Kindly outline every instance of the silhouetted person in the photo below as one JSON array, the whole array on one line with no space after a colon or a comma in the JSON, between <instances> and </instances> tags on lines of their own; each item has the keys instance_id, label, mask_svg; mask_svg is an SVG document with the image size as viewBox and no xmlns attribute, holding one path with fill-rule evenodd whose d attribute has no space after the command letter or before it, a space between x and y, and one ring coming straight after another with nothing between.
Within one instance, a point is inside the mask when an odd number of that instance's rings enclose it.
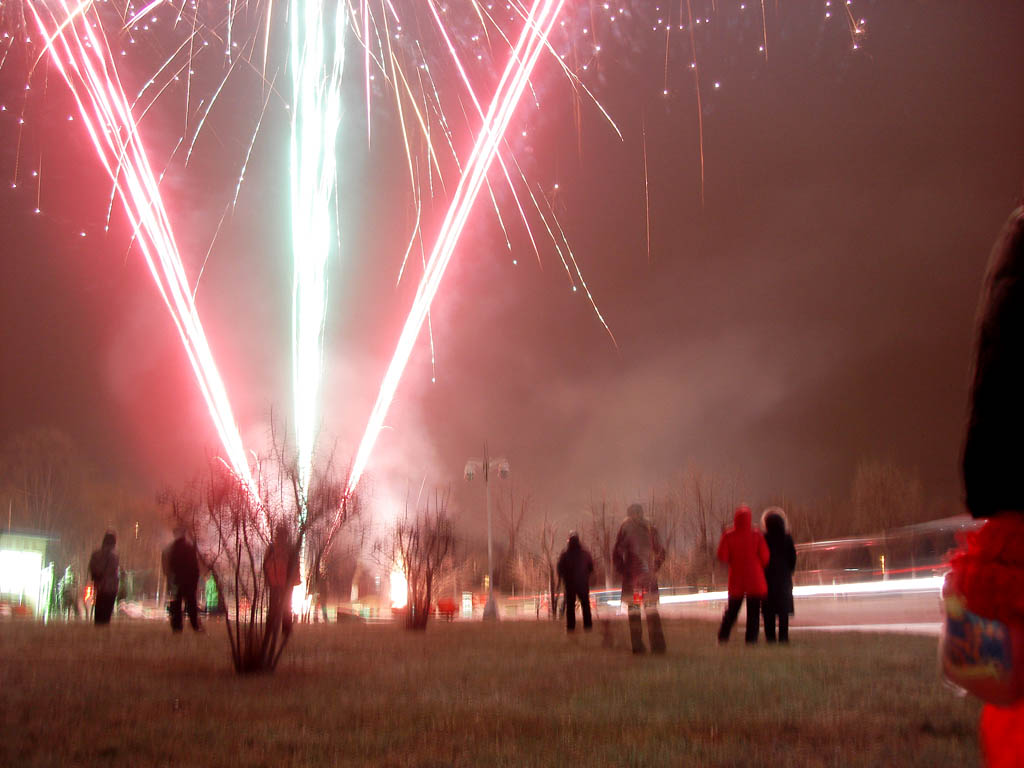
<instances>
[{"instance_id":1,"label":"silhouetted person","mask_svg":"<svg viewBox=\"0 0 1024 768\"><path fill-rule=\"evenodd\" d=\"M197 594L199 582L199 571L198 554L196 548L186 537L185 527L177 527L174 531L174 540L164 552L164 568L168 583L168 593L170 597L170 623L173 631L180 633L183 629L183 604L193 630L200 631L198 615Z\"/></svg>"},{"instance_id":2,"label":"silhouetted person","mask_svg":"<svg viewBox=\"0 0 1024 768\"><path fill-rule=\"evenodd\" d=\"M276 635L279 630L286 639L291 633L293 618L291 605L292 588L301 583L298 566L298 553L291 541L288 527L284 524L279 524L265 555L263 570L269 599L268 615L267 619L270 632Z\"/></svg>"},{"instance_id":3,"label":"silhouetted person","mask_svg":"<svg viewBox=\"0 0 1024 768\"><path fill-rule=\"evenodd\" d=\"M756 644L759 631L761 599L766 596L767 590L764 568L769 563L769 551L763 535L753 528L751 522L752 514L749 506L741 505L735 510L733 526L724 533L717 551L718 559L729 566L727 606L719 629L718 638L720 642L727 642L745 597L746 601L746 643Z\"/></svg>"},{"instance_id":4,"label":"silhouetted person","mask_svg":"<svg viewBox=\"0 0 1024 768\"><path fill-rule=\"evenodd\" d=\"M990 255L978 310L968 420L962 464L966 506L974 518L988 518L983 527L968 536L966 548L953 557L944 590L947 620L942 641L944 670L949 677L985 702L979 728L986 765L996 768L1024 765L1024 663L1018 649L1024 646L1024 452L1024 205L1013 211Z\"/></svg>"},{"instance_id":5,"label":"silhouetted person","mask_svg":"<svg viewBox=\"0 0 1024 768\"><path fill-rule=\"evenodd\" d=\"M592 628L592 620L589 593L589 582L594 569L592 556L581 544L578 534L574 532L569 536L565 550L561 554L557 563L557 572L564 585L566 624L567 632L574 632L576 624L576 599L580 602L583 620L583 629L589 632Z\"/></svg>"},{"instance_id":6,"label":"silhouetted person","mask_svg":"<svg viewBox=\"0 0 1024 768\"><path fill-rule=\"evenodd\" d=\"M107 532L104 536L100 548L92 553L89 563L89 574L94 583L95 595L94 620L97 626L109 624L117 597L119 585L119 563L118 556L114 551L116 544L116 535L112 532Z\"/></svg>"},{"instance_id":7,"label":"silhouetted person","mask_svg":"<svg viewBox=\"0 0 1024 768\"><path fill-rule=\"evenodd\" d=\"M789 616L794 613L793 589L793 574L796 563L796 552L793 540L787 529L787 520L784 511L778 507L771 507L762 512L761 525L769 552L769 560L764 570L768 593L762 603L762 609L766 642L772 643L776 641L776 618L778 622L778 642L788 643Z\"/></svg>"},{"instance_id":8,"label":"silhouetted person","mask_svg":"<svg viewBox=\"0 0 1024 768\"><path fill-rule=\"evenodd\" d=\"M647 620L648 635L652 652L664 654L666 647L658 607L658 592L657 573L665 559L665 552L655 526L644 518L643 505L635 503L628 506L626 519L620 527L613 550L613 565L622 578L621 601L628 606L628 619L632 651L637 654L646 652L643 642L640 608L642 604Z\"/></svg>"}]
</instances>

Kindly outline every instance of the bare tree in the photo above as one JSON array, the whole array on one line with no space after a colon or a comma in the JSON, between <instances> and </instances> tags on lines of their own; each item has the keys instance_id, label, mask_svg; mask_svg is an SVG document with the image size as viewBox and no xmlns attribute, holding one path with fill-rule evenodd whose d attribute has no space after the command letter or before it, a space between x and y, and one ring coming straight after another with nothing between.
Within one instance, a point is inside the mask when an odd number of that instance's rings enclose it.
<instances>
[{"instance_id":1,"label":"bare tree","mask_svg":"<svg viewBox=\"0 0 1024 768\"><path fill-rule=\"evenodd\" d=\"M401 569L406 579L408 591L408 611L406 617L406 628L425 630L430 615L434 594L435 583L439 581L445 568L449 563L455 543L453 524L447 514L449 490L439 493L435 492L432 509L429 496L424 510L420 512L411 511L407 501L403 517L394 524L391 538L377 543L376 549L392 565Z\"/></svg>"},{"instance_id":2,"label":"bare tree","mask_svg":"<svg viewBox=\"0 0 1024 768\"><path fill-rule=\"evenodd\" d=\"M353 516L330 462L314 473L307 490L300 487L295 461L285 461L285 452L277 442L270 456L258 462L254 471L255 489L248 487L219 460L211 460L206 474L178 491L165 491L159 499L173 520L190 530L202 564L211 574L226 611L225 622L234 668L241 674L274 670L287 644L289 634L279 632L268 614L269 594L262 570L272 530L284 524L292 533L291 570L296 569L307 536L329 545L339 528Z\"/></svg>"},{"instance_id":3,"label":"bare tree","mask_svg":"<svg viewBox=\"0 0 1024 768\"><path fill-rule=\"evenodd\" d=\"M851 499L853 518L851 522L851 532L861 534L880 533L899 526L923 521L925 515L922 486L919 478L904 471L892 461L863 460L857 464L851 491Z\"/></svg>"},{"instance_id":4,"label":"bare tree","mask_svg":"<svg viewBox=\"0 0 1024 768\"><path fill-rule=\"evenodd\" d=\"M619 522L605 496L603 491L599 502L592 497L589 506L591 518L591 540L592 546L603 571L606 589L612 589L612 553L617 533L617 523Z\"/></svg>"},{"instance_id":5,"label":"bare tree","mask_svg":"<svg viewBox=\"0 0 1024 768\"><path fill-rule=\"evenodd\" d=\"M549 615L552 620L557 619L557 595L558 585L557 562L559 555L556 538L556 529L546 510L539 533L540 556L539 560L546 578L549 601Z\"/></svg>"},{"instance_id":6,"label":"bare tree","mask_svg":"<svg viewBox=\"0 0 1024 768\"><path fill-rule=\"evenodd\" d=\"M498 520L506 535L508 546L504 561L503 574L508 577L514 594L517 582L521 591L524 587L526 579L526 565L523 555L521 541L523 524L532 498L529 494L519 496L518 503L513 484L510 481L507 507L504 500L499 500L497 512Z\"/></svg>"},{"instance_id":7,"label":"bare tree","mask_svg":"<svg viewBox=\"0 0 1024 768\"><path fill-rule=\"evenodd\" d=\"M716 582L716 566L715 553L724 523L729 518L728 509L723 511L719 494L719 479L712 473L707 472L690 463L685 469L679 482L679 497L681 501L683 532L691 544L691 578L698 581Z\"/></svg>"},{"instance_id":8,"label":"bare tree","mask_svg":"<svg viewBox=\"0 0 1024 768\"><path fill-rule=\"evenodd\" d=\"M54 532L75 513L86 471L70 437L59 429L39 428L12 436L5 444L2 457L2 474L8 510L18 510L17 520L21 526L44 532Z\"/></svg>"},{"instance_id":9,"label":"bare tree","mask_svg":"<svg viewBox=\"0 0 1024 768\"><path fill-rule=\"evenodd\" d=\"M659 532L666 554L665 560L660 571L662 579L667 583L678 583L686 580L689 563L689 554L686 550L686 538L684 534L684 508L685 498L670 489L661 494L651 492L650 507L650 518Z\"/></svg>"}]
</instances>

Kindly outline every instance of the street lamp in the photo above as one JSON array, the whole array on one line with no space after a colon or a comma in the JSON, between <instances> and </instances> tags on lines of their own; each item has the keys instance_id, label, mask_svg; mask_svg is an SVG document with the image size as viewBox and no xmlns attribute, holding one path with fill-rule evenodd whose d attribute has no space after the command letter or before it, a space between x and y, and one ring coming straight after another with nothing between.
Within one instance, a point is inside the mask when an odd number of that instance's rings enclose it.
<instances>
[{"instance_id":1,"label":"street lamp","mask_svg":"<svg viewBox=\"0 0 1024 768\"><path fill-rule=\"evenodd\" d=\"M508 460L503 458L492 459L488 457L487 449L485 444L483 459L469 459L466 464L464 472L467 481L472 481L477 473L482 471L486 492L487 532L488 566L488 582L489 592L487 601L484 608L483 619L498 621L498 615L493 586L492 524L491 505L491 494L489 480L492 472L497 472L499 477L505 479L510 475L510 466Z\"/></svg>"}]
</instances>

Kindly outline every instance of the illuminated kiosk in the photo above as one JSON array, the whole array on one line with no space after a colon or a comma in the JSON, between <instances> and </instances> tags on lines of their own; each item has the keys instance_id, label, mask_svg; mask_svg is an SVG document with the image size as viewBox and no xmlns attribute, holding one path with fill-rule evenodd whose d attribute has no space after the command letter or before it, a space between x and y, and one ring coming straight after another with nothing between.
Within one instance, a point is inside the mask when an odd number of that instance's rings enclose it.
<instances>
[{"instance_id":1,"label":"illuminated kiosk","mask_svg":"<svg viewBox=\"0 0 1024 768\"><path fill-rule=\"evenodd\" d=\"M33 615L44 620L49 618L51 593L53 581L53 563L47 560L47 547L55 538L42 534L7 531L0 533L0 604L7 604L13 613Z\"/></svg>"}]
</instances>

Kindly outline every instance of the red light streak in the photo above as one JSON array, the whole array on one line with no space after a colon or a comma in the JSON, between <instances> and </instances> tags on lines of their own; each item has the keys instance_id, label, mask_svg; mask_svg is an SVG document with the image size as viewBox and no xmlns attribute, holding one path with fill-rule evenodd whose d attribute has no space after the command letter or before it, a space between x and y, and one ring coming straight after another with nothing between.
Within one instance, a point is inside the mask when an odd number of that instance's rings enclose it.
<instances>
[{"instance_id":1,"label":"red light streak","mask_svg":"<svg viewBox=\"0 0 1024 768\"><path fill-rule=\"evenodd\" d=\"M350 495L357 486L377 439L387 412L437 290L486 176L498 153L499 145L539 58L555 21L565 0L534 0L495 93L465 169L454 194L415 297L412 308L401 333L394 355L388 367L353 464L346 491Z\"/></svg>"},{"instance_id":2,"label":"red light streak","mask_svg":"<svg viewBox=\"0 0 1024 768\"><path fill-rule=\"evenodd\" d=\"M224 385L217 369L197 311L157 181L147 157L129 101L124 92L102 25L89 23L89 3L83 3L72 8L63 0L38 5L30 0L26 4L45 41L45 49L70 89L99 161L111 179L131 225L137 243L180 336L232 470L257 498L256 488Z\"/></svg>"}]
</instances>

